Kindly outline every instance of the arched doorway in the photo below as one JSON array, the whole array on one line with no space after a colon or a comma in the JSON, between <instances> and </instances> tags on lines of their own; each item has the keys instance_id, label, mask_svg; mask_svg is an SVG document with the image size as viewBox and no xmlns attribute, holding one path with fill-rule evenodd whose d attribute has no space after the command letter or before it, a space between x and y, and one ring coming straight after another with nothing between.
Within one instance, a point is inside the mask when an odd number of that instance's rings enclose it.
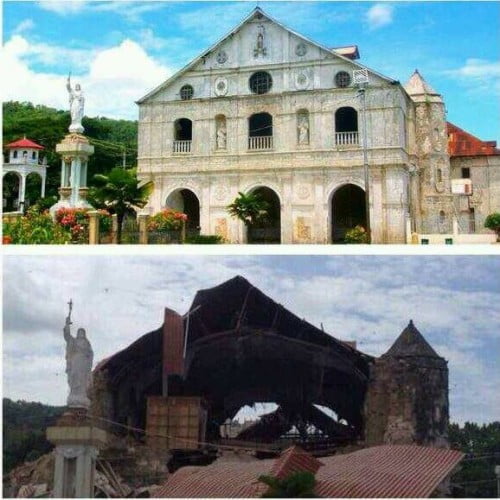
<instances>
[{"instance_id":1,"label":"arched doorway","mask_svg":"<svg viewBox=\"0 0 500 500\"><path fill-rule=\"evenodd\" d=\"M263 244L277 244L281 243L281 205L280 200L275 191L267 187L259 187L251 191L253 195L257 195L269 205L266 217L248 228L247 237L248 243Z\"/></svg>"},{"instance_id":2,"label":"arched doorway","mask_svg":"<svg viewBox=\"0 0 500 500\"><path fill-rule=\"evenodd\" d=\"M16 211L20 209L19 205L19 201L21 188L21 176L14 172L7 172L3 177L3 211L6 212Z\"/></svg>"},{"instance_id":3,"label":"arched doorway","mask_svg":"<svg viewBox=\"0 0 500 500\"><path fill-rule=\"evenodd\" d=\"M192 236L200 233L200 205L199 200L195 193L188 189L177 189L168 196L166 200L166 207L179 211L187 215L188 219L186 225L186 236Z\"/></svg>"},{"instance_id":4,"label":"arched doorway","mask_svg":"<svg viewBox=\"0 0 500 500\"><path fill-rule=\"evenodd\" d=\"M332 226L332 243L343 243L347 231L359 225L366 229L366 214L365 193L363 189L353 184L346 184L337 189L334 193L331 200Z\"/></svg>"},{"instance_id":5,"label":"arched doorway","mask_svg":"<svg viewBox=\"0 0 500 500\"><path fill-rule=\"evenodd\" d=\"M42 190L42 177L37 173L33 172L28 174L26 178L25 208L31 206L37 202L42 196L41 194Z\"/></svg>"}]
</instances>

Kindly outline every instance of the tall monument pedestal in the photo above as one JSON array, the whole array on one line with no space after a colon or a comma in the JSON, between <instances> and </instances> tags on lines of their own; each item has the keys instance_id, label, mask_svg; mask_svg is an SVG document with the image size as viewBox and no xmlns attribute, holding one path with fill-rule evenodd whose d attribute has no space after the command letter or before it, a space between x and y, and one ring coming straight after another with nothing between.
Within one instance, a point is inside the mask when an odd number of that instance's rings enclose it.
<instances>
[{"instance_id":1,"label":"tall monument pedestal","mask_svg":"<svg viewBox=\"0 0 500 500\"><path fill-rule=\"evenodd\" d=\"M55 445L55 461L53 498L92 498L94 494L94 486L95 464L99 449L106 445L107 435L103 429L96 427L88 417L85 410L71 409L58 420L57 425L47 428L47 439Z\"/></svg>"},{"instance_id":2,"label":"tall monument pedestal","mask_svg":"<svg viewBox=\"0 0 500 500\"><path fill-rule=\"evenodd\" d=\"M69 133L56 147L56 152L62 155L61 182L61 186L59 189L60 198L58 202L50 208L50 213L54 217L57 210L61 208L93 208L87 201L88 188L87 185L87 173L88 159L94 152L94 147L84 135L77 133Z\"/></svg>"}]
</instances>

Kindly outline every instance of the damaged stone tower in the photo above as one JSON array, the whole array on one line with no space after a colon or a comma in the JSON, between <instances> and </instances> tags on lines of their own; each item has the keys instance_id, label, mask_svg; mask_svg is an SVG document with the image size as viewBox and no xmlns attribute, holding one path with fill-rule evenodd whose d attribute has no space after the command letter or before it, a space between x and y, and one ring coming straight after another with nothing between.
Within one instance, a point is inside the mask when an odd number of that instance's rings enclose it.
<instances>
[{"instance_id":1,"label":"damaged stone tower","mask_svg":"<svg viewBox=\"0 0 500 500\"><path fill-rule=\"evenodd\" d=\"M368 389L365 402L365 437L367 446L383 444L414 444L441 447L448 447L447 434L449 416L448 393L448 372L447 361L438 355L417 329L411 320L390 349L372 364Z\"/></svg>"}]
</instances>

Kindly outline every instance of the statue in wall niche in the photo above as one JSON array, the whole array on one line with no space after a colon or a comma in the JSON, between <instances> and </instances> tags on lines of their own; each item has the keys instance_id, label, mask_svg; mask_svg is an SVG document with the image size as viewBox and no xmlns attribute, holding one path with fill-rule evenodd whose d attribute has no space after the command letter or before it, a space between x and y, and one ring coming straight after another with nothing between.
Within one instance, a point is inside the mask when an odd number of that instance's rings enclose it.
<instances>
[{"instance_id":1,"label":"statue in wall niche","mask_svg":"<svg viewBox=\"0 0 500 500\"><path fill-rule=\"evenodd\" d=\"M75 408L83 408L88 409L90 405L90 400L88 396L91 385L92 379L91 373L93 361L93 352L90 343L86 337L86 331L82 328L78 328L76 337L73 337L70 332L72 307L73 303L70 299L69 304L69 312L63 330L66 343L66 370L68 382L70 390L67 400L67 406Z\"/></svg>"},{"instance_id":2,"label":"statue in wall niche","mask_svg":"<svg viewBox=\"0 0 500 500\"><path fill-rule=\"evenodd\" d=\"M309 121L307 115L303 114L304 115L300 115L299 119L298 128L298 143L301 145L305 145L309 144Z\"/></svg>"},{"instance_id":3,"label":"statue in wall niche","mask_svg":"<svg viewBox=\"0 0 500 500\"><path fill-rule=\"evenodd\" d=\"M222 120L218 122L217 131L216 136L217 134L217 149L226 149L227 141L227 132L225 122Z\"/></svg>"},{"instance_id":4,"label":"statue in wall niche","mask_svg":"<svg viewBox=\"0 0 500 500\"><path fill-rule=\"evenodd\" d=\"M260 54L264 56L267 55L267 50L265 46L264 47L265 41L265 29L264 27L261 23L258 27L257 39L256 44L254 51L254 57L256 57Z\"/></svg>"},{"instance_id":5,"label":"statue in wall niche","mask_svg":"<svg viewBox=\"0 0 500 500\"><path fill-rule=\"evenodd\" d=\"M84 96L79 83L76 83L74 90L71 86L70 75L69 73L66 86L69 94L69 101L70 107L71 123L69 129L69 133L83 133L84 129L81 122L83 118L84 112Z\"/></svg>"}]
</instances>

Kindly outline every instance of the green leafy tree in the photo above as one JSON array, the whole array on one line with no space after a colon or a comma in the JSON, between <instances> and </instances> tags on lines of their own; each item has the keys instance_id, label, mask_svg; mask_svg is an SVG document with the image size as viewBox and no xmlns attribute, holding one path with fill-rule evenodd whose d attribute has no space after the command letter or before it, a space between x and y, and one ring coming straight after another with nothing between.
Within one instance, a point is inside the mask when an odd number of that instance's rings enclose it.
<instances>
[{"instance_id":1,"label":"green leafy tree","mask_svg":"<svg viewBox=\"0 0 500 500\"><path fill-rule=\"evenodd\" d=\"M34 460L54 448L45 438L46 427L55 424L56 420L64 411L64 407L54 407L32 402L20 401L13 401L4 397L3 402L3 469L5 474L15 467L26 461Z\"/></svg>"},{"instance_id":2,"label":"green leafy tree","mask_svg":"<svg viewBox=\"0 0 500 500\"><path fill-rule=\"evenodd\" d=\"M497 235L497 241L500 241L500 213L496 212L491 214L487 216L484 226L489 229L493 230Z\"/></svg>"},{"instance_id":3,"label":"green leafy tree","mask_svg":"<svg viewBox=\"0 0 500 500\"><path fill-rule=\"evenodd\" d=\"M117 241L121 244L123 222L126 215L135 215L138 208L143 208L147 203L148 199L152 192L154 185L152 181L141 183L137 178L135 169L127 170L120 168L115 168L107 175L97 174L93 177L95 186L91 191L89 198L93 201L94 206L101 208L106 208L109 212L117 215L118 228L117 231Z\"/></svg>"},{"instance_id":4,"label":"green leafy tree","mask_svg":"<svg viewBox=\"0 0 500 500\"><path fill-rule=\"evenodd\" d=\"M316 480L314 474L306 471L301 471L290 474L282 479L271 476L262 475L257 479L269 487L267 491L262 496L262 498L316 498L314 491Z\"/></svg>"},{"instance_id":5,"label":"green leafy tree","mask_svg":"<svg viewBox=\"0 0 500 500\"><path fill-rule=\"evenodd\" d=\"M3 103L3 143L7 144L25 136L44 146L42 156L47 158L48 170L47 168L46 196L57 196L60 183L60 174L61 156L55 152L55 145L61 141L68 132L68 128L71 120L69 112L27 102L10 101ZM122 164L124 151L127 165L135 165L137 157L137 121L123 120L116 120L103 117L84 117L82 123L85 129L85 134L95 149L94 154L89 157L88 170L88 178L90 182L96 173L106 174L113 168ZM26 196L27 200L32 204L40 198L40 181L38 177L31 176L27 179ZM4 193L8 198L13 196L12 192L17 193L18 180L10 178L4 186Z\"/></svg>"},{"instance_id":6,"label":"green leafy tree","mask_svg":"<svg viewBox=\"0 0 500 500\"><path fill-rule=\"evenodd\" d=\"M239 219L247 226L251 226L263 220L268 216L268 212L270 205L267 201L263 200L261 196L257 193L251 193L245 194L241 192L238 192L238 197L226 208L230 215Z\"/></svg>"},{"instance_id":7,"label":"green leafy tree","mask_svg":"<svg viewBox=\"0 0 500 500\"><path fill-rule=\"evenodd\" d=\"M467 422L461 427L457 424L450 424L448 432L451 447L467 454L458 471L452 476L451 481L454 497L478 498L492 497L496 496L496 479L494 471L494 466L500 464L500 420L488 424L480 425L473 423Z\"/></svg>"}]
</instances>

